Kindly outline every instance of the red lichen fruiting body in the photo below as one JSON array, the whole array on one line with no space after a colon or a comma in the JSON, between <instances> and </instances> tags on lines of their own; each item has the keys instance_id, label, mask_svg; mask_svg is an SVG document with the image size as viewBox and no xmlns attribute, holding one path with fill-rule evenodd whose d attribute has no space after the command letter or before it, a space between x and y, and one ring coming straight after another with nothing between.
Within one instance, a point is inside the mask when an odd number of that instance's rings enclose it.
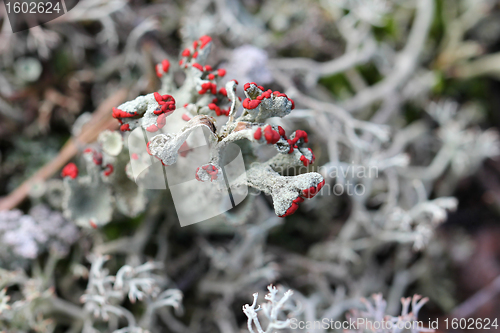
<instances>
[{"instance_id":1,"label":"red lichen fruiting body","mask_svg":"<svg viewBox=\"0 0 500 333\"><path fill-rule=\"evenodd\" d=\"M214 69L209 65L205 65L204 70L208 72L208 71L212 71Z\"/></svg>"},{"instance_id":2,"label":"red lichen fruiting body","mask_svg":"<svg viewBox=\"0 0 500 333\"><path fill-rule=\"evenodd\" d=\"M218 116L225 115L225 116L229 115L230 109L225 110L223 109L222 109L214 103L209 103L208 106L209 109L215 111L216 115Z\"/></svg>"},{"instance_id":3,"label":"red lichen fruiting body","mask_svg":"<svg viewBox=\"0 0 500 333\"><path fill-rule=\"evenodd\" d=\"M113 118L127 118L136 116L138 114L135 112L131 112L133 113L126 112L114 107L113 106L112 113Z\"/></svg>"},{"instance_id":4,"label":"red lichen fruiting body","mask_svg":"<svg viewBox=\"0 0 500 333\"><path fill-rule=\"evenodd\" d=\"M163 74L161 71L161 64L157 64L155 67L156 74L158 78L160 78L164 75Z\"/></svg>"},{"instance_id":5,"label":"red lichen fruiting body","mask_svg":"<svg viewBox=\"0 0 500 333\"><path fill-rule=\"evenodd\" d=\"M289 139L288 141L290 148L289 153L292 153L294 146L296 149L296 144L301 138L305 144L306 143L308 142L308 136L306 132L302 130L297 130L293 139Z\"/></svg>"},{"instance_id":6,"label":"red lichen fruiting body","mask_svg":"<svg viewBox=\"0 0 500 333\"><path fill-rule=\"evenodd\" d=\"M164 127L166 123L166 120L167 114L163 113L164 114L160 114L157 119L157 125L159 129L160 129Z\"/></svg>"},{"instance_id":7,"label":"red lichen fruiting body","mask_svg":"<svg viewBox=\"0 0 500 333\"><path fill-rule=\"evenodd\" d=\"M157 125L155 124L153 124L149 126L145 129L149 132L155 132L159 129Z\"/></svg>"},{"instance_id":8,"label":"red lichen fruiting body","mask_svg":"<svg viewBox=\"0 0 500 333\"><path fill-rule=\"evenodd\" d=\"M137 153L132 153L131 155L131 159L136 160L140 159L139 158Z\"/></svg>"},{"instance_id":9,"label":"red lichen fruiting body","mask_svg":"<svg viewBox=\"0 0 500 333\"><path fill-rule=\"evenodd\" d=\"M171 114L175 109L176 108L175 103L176 102L165 102L165 103L161 105L161 111L167 115Z\"/></svg>"},{"instance_id":10,"label":"red lichen fruiting body","mask_svg":"<svg viewBox=\"0 0 500 333\"><path fill-rule=\"evenodd\" d=\"M167 73L169 71L170 63L168 59L164 59L161 64L162 64L162 68L164 73Z\"/></svg>"},{"instance_id":11,"label":"red lichen fruiting body","mask_svg":"<svg viewBox=\"0 0 500 333\"><path fill-rule=\"evenodd\" d=\"M154 111L154 114L158 115L162 113L170 113L174 111L176 109L175 100L171 95L160 95L159 93L155 92L154 93L154 97L160 107L158 110L158 108Z\"/></svg>"},{"instance_id":12,"label":"red lichen fruiting body","mask_svg":"<svg viewBox=\"0 0 500 333\"><path fill-rule=\"evenodd\" d=\"M191 118L187 113L183 113L185 114L182 114L181 118L185 121L189 121Z\"/></svg>"},{"instance_id":13,"label":"red lichen fruiting body","mask_svg":"<svg viewBox=\"0 0 500 333\"><path fill-rule=\"evenodd\" d=\"M227 96L227 90L223 87L219 89L219 93L225 96Z\"/></svg>"},{"instance_id":14,"label":"red lichen fruiting body","mask_svg":"<svg viewBox=\"0 0 500 333\"><path fill-rule=\"evenodd\" d=\"M107 176L111 175L113 173L114 169L113 165L111 164L107 164L105 169L104 171L104 175Z\"/></svg>"},{"instance_id":15,"label":"red lichen fruiting body","mask_svg":"<svg viewBox=\"0 0 500 333\"><path fill-rule=\"evenodd\" d=\"M321 189L324 185L325 184L325 179L316 186L312 186L311 187L307 189L302 191L302 196L306 198L311 198L315 196Z\"/></svg>"},{"instance_id":16,"label":"red lichen fruiting body","mask_svg":"<svg viewBox=\"0 0 500 333\"><path fill-rule=\"evenodd\" d=\"M283 215L279 216L280 217L285 217L293 214L294 213L295 213L299 206L298 204L304 201L304 199L300 196L293 200L293 201L291 205Z\"/></svg>"},{"instance_id":17,"label":"red lichen fruiting body","mask_svg":"<svg viewBox=\"0 0 500 333\"><path fill-rule=\"evenodd\" d=\"M152 155L149 148L150 142L148 141L146 145L147 151L148 154L151 155Z\"/></svg>"},{"instance_id":18,"label":"red lichen fruiting body","mask_svg":"<svg viewBox=\"0 0 500 333\"><path fill-rule=\"evenodd\" d=\"M269 125L264 128L264 136L268 144L274 144L278 142L280 138L280 137L279 133L272 129L273 128Z\"/></svg>"},{"instance_id":19,"label":"red lichen fruiting body","mask_svg":"<svg viewBox=\"0 0 500 333\"><path fill-rule=\"evenodd\" d=\"M197 49L198 45L198 41L194 41L192 45L193 47L193 49Z\"/></svg>"},{"instance_id":20,"label":"red lichen fruiting body","mask_svg":"<svg viewBox=\"0 0 500 333\"><path fill-rule=\"evenodd\" d=\"M311 164L314 163L315 159L315 156L312 150L313 149L308 148L311 153L312 156L310 164L311 162Z\"/></svg>"},{"instance_id":21,"label":"red lichen fruiting body","mask_svg":"<svg viewBox=\"0 0 500 333\"><path fill-rule=\"evenodd\" d=\"M262 136L262 131L260 127L254 132L254 135L253 135L256 140L260 140Z\"/></svg>"},{"instance_id":22,"label":"red lichen fruiting body","mask_svg":"<svg viewBox=\"0 0 500 333\"><path fill-rule=\"evenodd\" d=\"M203 94L207 92L208 90L212 90L212 83L208 82L201 84L201 90L198 91L199 94Z\"/></svg>"},{"instance_id":23,"label":"red lichen fruiting body","mask_svg":"<svg viewBox=\"0 0 500 333\"><path fill-rule=\"evenodd\" d=\"M75 179L78 175L78 168L75 164L75 163L70 162L72 163L68 163L62 170L61 175L63 177L70 177L71 179Z\"/></svg>"},{"instance_id":24,"label":"red lichen fruiting body","mask_svg":"<svg viewBox=\"0 0 500 333\"><path fill-rule=\"evenodd\" d=\"M215 75L213 74L209 74L208 77L209 80L214 80L215 79Z\"/></svg>"},{"instance_id":25,"label":"red lichen fruiting body","mask_svg":"<svg viewBox=\"0 0 500 333\"><path fill-rule=\"evenodd\" d=\"M203 68L200 64L196 63L193 63L192 66L193 67L203 72Z\"/></svg>"},{"instance_id":26,"label":"red lichen fruiting body","mask_svg":"<svg viewBox=\"0 0 500 333\"><path fill-rule=\"evenodd\" d=\"M154 96L155 100L159 103L161 103L163 100L162 96L157 92L154 92Z\"/></svg>"},{"instance_id":27,"label":"red lichen fruiting body","mask_svg":"<svg viewBox=\"0 0 500 333\"><path fill-rule=\"evenodd\" d=\"M251 85L253 85L257 86L258 85L254 82L249 82L251 83L245 83L244 88L245 91L250 88Z\"/></svg>"},{"instance_id":28,"label":"red lichen fruiting body","mask_svg":"<svg viewBox=\"0 0 500 333\"><path fill-rule=\"evenodd\" d=\"M218 68L217 73L219 77L224 77L226 74L226 70L224 69L219 69Z\"/></svg>"},{"instance_id":29,"label":"red lichen fruiting body","mask_svg":"<svg viewBox=\"0 0 500 333\"><path fill-rule=\"evenodd\" d=\"M251 100L250 98L246 98L244 99L242 104L245 109L254 109L258 107L261 101L259 100Z\"/></svg>"},{"instance_id":30,"label":"red lichen fruiting body","mask_svg":"<svg viewBox=\"0 0 500 333\"><path fill-rule=\"evenodd\" d=\"M281 136L285 138L286 140L286 133L284 129L280 126L278 126L278 131L280 135Z\"/></svg>"},{"instance_id":31,"label":"red lichen fruiting body","mask_svg":"<svg viewBox=\"0 0 500 333\"><path fill-rule=\"evenodd\" d=\"M274 91L273 94L274 95L277 97L284 97L288 98L286 94L284 93L282 93L278 91Z\"/></svg>"},{"instance_id":32,"label":"red lichen fruiting body","mask_svg":"<svg viewBox=\"0 0 500 333\"><path fill-rule=\"evenodd\" d=\"M315 155L314 154L310 148L308 148L312 155L311 160L307 159L303 154L300 158L300 159L303 163L304 166L307 166L313 163L314 163L315 159Z\"/></svg>"},{"instance_id":33,"label":"red lichen fruiting body","mask_svg":"<svg viewBox=\"0 0 500 333\"><path fill-rule=\"evenodd\" d=\"M205 165L201 167L204 170L210 175L212 181L217 179L218 169L213 165L212 165L208 164L210 165ZM198 174L200 167L199 167L196 169L195 176L198 181L203 181L199 178Z\"/></svg>"},{"instance_id":34,"label":"red lichen fruiting body","mask_svg":"<svg viewBox=\"0 0 500 333\"><path fill-rule=\"evenodd\" d=\"M120 130L123 131L129 131L130 129L129 124L124 124L120 126Z\"/></svg>"},{"instance_id":35,"label":"red lichen fruiting body","mask_svg":"<svg viewBox=\"0 0 500 333\"><path fill-rule=\"evenodd\" d=\"M256 98L259 100L261 100L265 98L270 98L272 94L272 92L270 89L264 92L259 96Z\"/></svg>"},{"instance_id":36,"label":"red lichen fruiting body","mask_svg":"<svg viewBox=\"0 0 500 333\"><path fill-rule=\"evenodd\" d=\"M190 151L190 148L186 141L180 147L178 152L180 156L185 157L187 156Z\"/></svg>"},{"instance_id":37,"label":"red lichen fruiting body","mask_svg":"<svg viewBox=\"0 0 500 333\"><path fill-rule=\"evenodd\" d=\"M295 104L293 100L288 97L285 93L282 93L278 91L271 92L273 91L269 90L260 96L262 96L262 98L267 98L271 97L271 94L275 96L276 97L284 97L288 99L291 103L292 104L291 108L292 110L295 108ZM260 86L259 88L261 88Z\"/></svg>"},{"instance_id":38,"label":"red lichen fruiting body","mask_svg":"<svg viewBox=\"0 0 500 333\"><path fill-rule=\"evenodd\" d=\"M89 219L89 224L93 229L97 229L98 227L94 220L93 219Z\"/></svg>"},{"instance_id":39,"label":"red lichen fruiting body","mask_svg":"<svg viewBox=\"0 0 500 333\"><path fill-rule=\"evenodd\" d=\"M295 135L295 137L296 141L294 142L298 141L298 139L304 139L302 140L306 143L308 143L308 136L306 132L302 130L296 130Z\"/></svg>"},{"instance_id":40,"label":"red lichen fruiting body","mask_svg":"<svg viewBox=\"0 0 500 333\"><path fill-rule=\"evenodd\" d=\"M190 50L186 48L186 49L183 50L182 55L183 57L187 57L191 55Z\"/></svg>"},{"instance_id":41,"label":"red lichen fruiting body","mask_svg":"<svg viewBox=\"0 0 500 333\"><path fill-rule=\"evenodd\" d=\"M215 166L211 165L204 165L206 166L202 166L202 169L206 171L211 177L211 181L216 180L217 178L218 170Z\"/></svg>"},{"instance_id":42,"label":"red lichen fruiting body","mask_svg":"<svg viewBox=\"0 0 500 333\"><path fill-rule=\"evenodd\" d=\"M155 70L156 68L156 75L160 78L162 77L164 73L168 73L170 65L170 63L168 59L164 59L161 63L157 64Z\"/></svg>"},{"instance_id":43,"label":"red lichen fruiting body","mask_svg":"<svg viewBox=\"0 0 500 333\"><path fill-rule=\"evenodd\" d=\"M102 154L98 152L93 152L93 156L92 156L94 164L99 165L103 164L102 163Z\"/></svg>"},{"instance_id":44,"label":"red lichen fruiting body","mask_svg":"<svg viewBox=\"0 0 500 333\"><path fill-rule=\"evenodd\" d=\"M204 48L208 43L212 41L212 38L209 36L205 35L199 38L201 45L200 44L200 49Z\"/></svg>"}]
</instances>

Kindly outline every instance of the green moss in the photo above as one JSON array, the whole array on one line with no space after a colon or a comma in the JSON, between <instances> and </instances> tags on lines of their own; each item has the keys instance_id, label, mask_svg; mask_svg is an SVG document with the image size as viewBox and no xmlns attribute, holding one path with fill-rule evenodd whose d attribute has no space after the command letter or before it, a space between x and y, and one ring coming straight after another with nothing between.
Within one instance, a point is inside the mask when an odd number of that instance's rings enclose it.
<instances>
[{"instance_id":1,"label":"green moss","mask_svg":"<svg viewBox=\"0 0 500 333\"><path fill-rule=\"evenodd\" d=\"M373 29L373 33L377 41L387 41L394 40L398 37L398 32L397 25L395 19L391 16L389 16L384 18L384 24L381 26L374 26Z\"/></svg>"},{"instance_id":2,"label":"green moss","mask_svg":"<svg viewBox=\"0 0 500 333\"><path fill-rule=\"evenodd\" d=\"M54 51L53 65L54 69L58 76L64 76L68 73L75 70L76 68L73 58L71 54L71 50L68 48L61 48Z\"/></svg>"},{"instance_id":3,"label":"green moss","mask_svg":"<svg viewBox=\"0 0 500 333\"><path fill-rule=\"evenodd\" d=\"M354 92L347 79L344 74L340 73L332 76L324 77L319 80L319 84L320 84L327 88L335 97L339 97L343 95L347 92L352 93Z\"/></svg>"},{"instance_id":4,"label":"green moss","mask_svg":"<svg viewBox=\"0 0 500 333\"><path fill-rule=\"evenodd\" d=\"M488 90L487 81L482 78L473 78L466 80L459 80L451 78L442 78L442 83L441 92L437 91L436 93L448 97L455 99L459 101L464 100L488 100Z\"/></svg>"},{"instance_id":5,"label":"green moss","mask_svg":"<svg viewBox=\"0 0 500 333\"><path fill-rule=\"evenodd\" d=\"M369 85L371 85L375 84L383 79L383 77L373 63L366 63L368 64L361 65L356 67L357 69Z\"/></svg>"},{"instance_id":6,"label":"green moss","mask_svg":"<svg viewBox=\"0 0 500 333\"><path fill-rule=\"evenodd\" d=\"M405 119L407 123L408 124L409 124L417 120L421 119L423 112L423 110L418 107L414 105L409 103L404 106L403 110Z\"/></svg>"},{"instance_id":7,"label":"green moss","mask_svg":"<svg viewBox=\"0 0 500 333\"><path fill-rule=\"evenodd\" d=\"M139 225L143 222L144 218L143 213L134 218L127 219L126 221L113 221L102 227L102 230L108 240L114 240L124 236L129 236L133 234Z\"/></svg>"},{"instance_id":8,"label":"green moss","mask_svg":"<svg viewBox=\"0 0 500 333\"><path fill-rule=\"evenodd\" d=\"M445 23L443 19L443 0L438 0L436 1L435 2L435 12L429 35L431 40L432 39L437 41L441 40L444 35L445 31Z\"/></svg>"},{"instance_id":9,"label":"green moss","mask_svg":"<svg viewBox=\"0 0 500 333\"><path fill-rule=\"evenodd\" d=\"M444 74L440 71L436 71L434 72L437 79L435 84L432 88L431 91L435 94L437 95L442 94L443 91L446 87L446 82Z\"/></svg>"}]
</instances>

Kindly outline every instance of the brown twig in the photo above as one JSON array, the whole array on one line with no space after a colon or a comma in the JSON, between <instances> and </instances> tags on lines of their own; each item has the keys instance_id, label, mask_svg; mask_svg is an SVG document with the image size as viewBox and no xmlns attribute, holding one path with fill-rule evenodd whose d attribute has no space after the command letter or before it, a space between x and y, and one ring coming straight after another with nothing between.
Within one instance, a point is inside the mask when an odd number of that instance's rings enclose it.
<instances>
[{"instance_id":1,"label":"brown twig","mask_svg":"<svg viewBox=\"0 0 500 333\"><path fill-rule=\"evenodd\" d=\"M113 120L111 111L112 107L119 105L127 98L128 89L124 88L116 92L101 103L95 111L92 118L83 128L81 133L76 139L72 138L67 141L55 158L40 169L32 176L21 184L21 185L8 195L0 199L0 211L12 209L21 203L28 195L32 185L44 181L53 175L65 165L78 151L78 145L83 144L90 143L96 140L99 133L106 129L116 129L119 124L114 118Z\"/></svg>"}]
</instances>

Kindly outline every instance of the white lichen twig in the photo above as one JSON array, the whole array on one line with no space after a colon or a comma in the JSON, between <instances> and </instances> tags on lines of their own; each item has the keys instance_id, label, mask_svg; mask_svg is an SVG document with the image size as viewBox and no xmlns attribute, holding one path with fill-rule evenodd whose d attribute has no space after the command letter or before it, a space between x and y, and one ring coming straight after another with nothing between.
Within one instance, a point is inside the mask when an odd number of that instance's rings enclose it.
<instances>
[{"instance_id":1,"label":"white lichen twig","mask_svg":"<svg viewBox=\"0 0 500 333\"><path fill-rule=\"evenodd\" d=\"M248 317L247 325L248 329L251 333L255 333L253 327L255 326L258 333L270 333L277 329L283 329L289 326L290 322L290 319L282 320L278 319L285 306L285 303L289 300L293 293L292 290L287 290L279 300L277 296L278 292L278 288L270 284L268 287L269 293L264 297L268 302L262 305L257 305L258 293L253 293L253 301L251 305L247 304L243 306L243 313ZM264 331L258 317L258 312L263 312L268 321L266 329Z\"/></svg>"}]
</instances>

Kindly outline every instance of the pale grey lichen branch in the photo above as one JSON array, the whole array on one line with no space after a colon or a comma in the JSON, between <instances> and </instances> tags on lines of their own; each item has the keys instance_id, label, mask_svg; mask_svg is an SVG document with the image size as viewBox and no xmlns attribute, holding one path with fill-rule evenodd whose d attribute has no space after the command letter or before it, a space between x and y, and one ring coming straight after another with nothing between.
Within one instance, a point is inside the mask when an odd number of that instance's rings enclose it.
<instances>
[{"instance_id":1,"label":"pale grey lichen branch","mask_svg":"<svg viewBox=\"0 0 500 333\"><path fill-rule=\"evenodd\" d=\"M105 262L109 260L110 256L94 255L91 259L92 263L89 274L89 280L87 288L85 292L80 299L84 306L85 310L89 313L93 314L96 319L100 318L105 321L110 320L110 316L113 315L126 318L128 325L123 329L144 329L138 325L134 315L124 307L120 305L127 296L132 303L139 301L143 301L146 306L146 311L144 325L149 322L150 317L158 308L166 306L171 306L179 309L182 298L182 293L176 289L169 289L162 292L166 282L166 278L152 273L164 266L160 263L148 262L135 267L128 265L122 266L117 272L115 276L109 275L109 271L104 266ZM92 331L93 322L88 320L84 323L86 331Z\"/></svg>"},{"instance_id":2,"label":"pale grey lichen branch","mask_svg":"<svg viewBox=\"0 0 500 333\"><path fill-rule=\"evenodd\" d=\"M382 296L382 294L374 294L371 301L364 298L361 300L366 310L362 311L356 309L347 314L347 319L356 322L357 329L353 330L349 329L345 332L352 333L360 333L377 331L383 333L403 333L401 332L415 333L434 332L435 330L422 326L423 321L418 320L419 310L428 302L429 298L423 298L419 295L414 295L413 297L401 298L401 302L402 306L401 315L397 316L393 316L386 314L387 303Z\"/></svg>"},{"instance_id":3,"label":"pale grey lichen branch","mask_svg":"<svg viewBox=\"0 0 500 333\"><path fill-rule=\"evenodd\" d=\"M269 293L264 297L268 302L261 305L257 305L258 293L253 293L253 301L251 305L247 304L243 306L243 313L248 317L247 327L250 333L255 333L253 327L255 326L257 333L270 333L275 331L273 330L283 329L288 327L290 323L289 319L282 320L279 318L285 307L285 305L293 294L293 290L286 291L280 299L277 298L278 290L274 285L269 285L268 287ZM266 329L263 329L258 316L258 312L263 312L268 322Z\"/></svg>"},{"instance_id":4,"label":"pale grey lichen branch","mask_svg":"<svg viewBox=\"0 0 500 333\"><path fill-rule=\"evenodd\" d=\"M216 129L214 124L215 120L211 117L203 115L198 115L189 120L187 124L179 133L171 134L159 134L153 137L148 143L149 154L161 160L164 165L171 165L176 163L179 155L179 150L191 133L197 128L203 127L208 129L214 139L217 139Z\"/></svg>"}]
</instances>

